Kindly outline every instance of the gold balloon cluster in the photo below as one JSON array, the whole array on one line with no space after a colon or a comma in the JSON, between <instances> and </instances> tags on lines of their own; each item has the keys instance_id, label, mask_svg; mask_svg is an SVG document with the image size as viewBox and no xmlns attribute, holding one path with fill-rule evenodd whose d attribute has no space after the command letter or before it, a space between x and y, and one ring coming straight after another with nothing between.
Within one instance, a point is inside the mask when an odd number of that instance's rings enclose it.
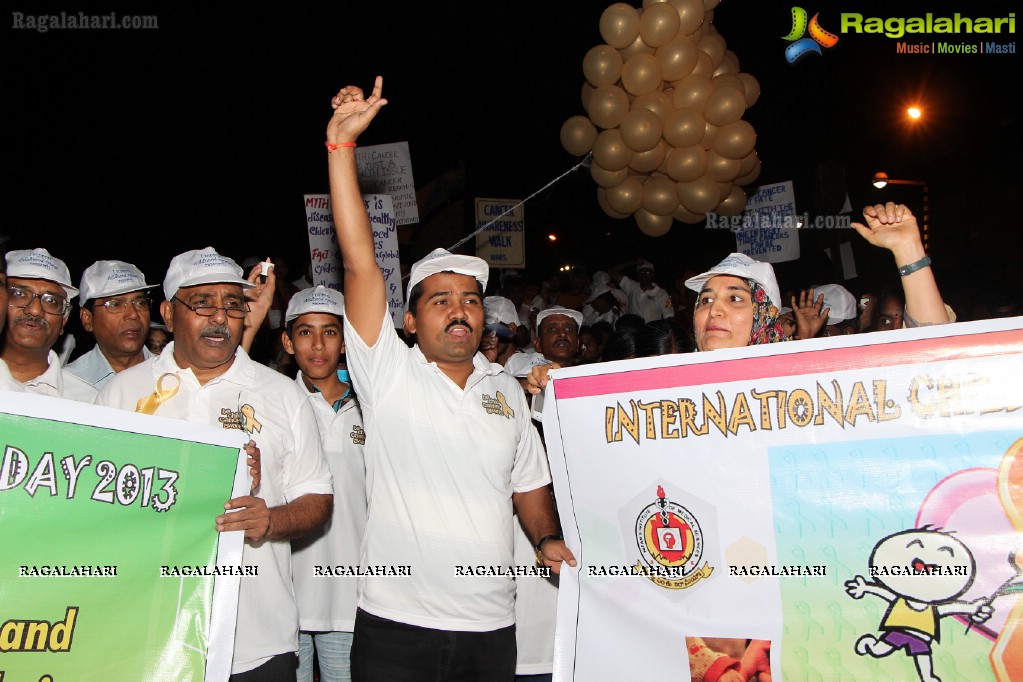
<instances>
[{"instance_id":1,"label":"gold balloon cluster","mask_svg":"<svg viewBox=\"0 0 1023 682\"><path fill-rule=\"evenodd\" d=\"M754 76L739 70L739 59L712 25L713 11L719 0L644 0L641 9L620 1L606 8L600 18L600 34L606 42L589 49L583 60L582 104L587 115L572 116L562 125L560 140L567 152L580 157L592 152L591 175L596 183L598 204L607 215L620 219L634 216L640 229L649 236L666 234L675 219L689 224L702 222L709 211L732 217L745 210L746 196L742 188L756 180L762 166L755 150L756 130L741 115L760 97L760 85Z\"/></svg>"}]
</instances>

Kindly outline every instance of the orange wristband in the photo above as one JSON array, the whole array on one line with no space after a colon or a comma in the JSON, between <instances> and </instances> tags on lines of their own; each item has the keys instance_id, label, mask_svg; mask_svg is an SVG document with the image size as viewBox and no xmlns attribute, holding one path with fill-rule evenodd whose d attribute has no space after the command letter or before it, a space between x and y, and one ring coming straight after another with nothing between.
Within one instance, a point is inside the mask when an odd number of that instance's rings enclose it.
<instances>
[{"instance_id":1,"label":"orange wristband","mask_svg":"<svg viewBox=\"0 0 1023 682\"><path fill-rule=\"evenodd\" d=\"M328 151L328 152L332 152L340 148L345 147L354 148L357 146L355 142L345 142L334 144L325 141L325 145Z\"/></svg>"}]
</instances>

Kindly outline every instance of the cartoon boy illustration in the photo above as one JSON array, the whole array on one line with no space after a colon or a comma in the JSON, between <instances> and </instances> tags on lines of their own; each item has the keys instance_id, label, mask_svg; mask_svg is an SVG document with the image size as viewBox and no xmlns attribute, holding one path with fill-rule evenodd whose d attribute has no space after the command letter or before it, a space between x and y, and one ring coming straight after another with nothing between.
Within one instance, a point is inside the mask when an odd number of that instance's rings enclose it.
<instances>
[{"instance_id":1,"label":"cartoon boy illustration","mask_svg":"<svg viewBox=\"0 0 1023 682\"><path fill-rule=\"evenodd\" d=\"M859 575L845 583L847 593L856 600L870 593L890 603L879 629L886 631L879 639L870 634L863 634L855 644L856 654L882 658L903 647L913 657L921 682L941 682L932 670L931 641L940 641L939 619L952 614L969 614L972 623L983 623L993 615L990 599L983 598L970 602L956 600L970 588L976 575L975 560L969 548L950 533L924 526L923 528L906 530L885 537L876 544L869 559L871 582Z\"/></svg>"}]
</instances>

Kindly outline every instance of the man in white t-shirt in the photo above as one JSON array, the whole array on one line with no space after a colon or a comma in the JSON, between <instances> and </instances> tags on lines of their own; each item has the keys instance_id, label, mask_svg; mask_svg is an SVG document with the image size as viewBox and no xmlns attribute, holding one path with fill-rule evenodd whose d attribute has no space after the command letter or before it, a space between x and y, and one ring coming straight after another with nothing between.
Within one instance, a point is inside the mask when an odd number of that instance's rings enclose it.
<instances>
[{"instance_id":1,"label":"man in white t-shirt","mask_svg":"<svg viewBox=\"0 0 1023 682\"><path fill-rule=\"evenodd\" d=\"M297 292L288 303L282 340L285 351L294 356L299 369L295 382L307 396L319 425L322 445L335 485L334 511L327 524L306 536L292 542L293 577L300 618L298 682L313 682L313 657L317 659L321 682L347 682L350 678L350 655L357 603L358 569L367 515L365 458L363 453L366 437L359 407L346 372L337 368L345 350L343 334L344 296L339 292L319 285Z\"/></svg>"},{"instance_id":2,"label":"man in white t-shirt","mask_svg":"<svg viewBox=\"0 0 1023 682\"><path fill-rule=\"evenodd\" d=\"M354 144L384 104L379 77L369 98L355 86L344 87L331 102L335 112L327 127L327 149L333 212L344 266L346 359L360 400L367 432L366 453L369 513L362 559L363 575L352 652L353 679L368 681L512 680L515 668L514 581L505 571L513 565L513 511L517 511L536 549L537 558L557 572L562 562L576 563L561 537L553 502L547 488L551 474L519 384L477 352L485 324L483 294L490 269L482 259L436 250L411 268L404 332L415 335L416 343L411 349L394 333L388 313L384 279L375 258L373 232L358 185Z\"/></svg>"},{"instance_id":3,"label":"man in white t-shirt","mask_svg":"<svg viewBox=\"0 0 1023 682\"><path fill-rule=\"evenodd\" d=\"M53 347L63 332L78 290L71 285L70 273L65 263L42 248L30 250L15 250L6 254L7 282L7 323L4 332L3 348L0 352L0 375L4 384L19 383L26 392L93 403L97 392L91 385L66 371Z\"/></svg>"},{"instance_id":4,"label":"man in white t-shirt","mask_svg":"<svg viewBox=\"0 0 1023 682\"><path fill-rule=\"evenodd\" d=\"M237 497L224 504L229 513L218 516L215 525L220 532L243 531L246 535L241 562L256 569L256 574L241 577L231 682L258 682L294 678L297 662L298 611L292 584L290 540L302 536L323 524L331 514L333 486L321 447L316 420L306 395L289 378L251 360L240 345L247 306L242 289L252 287L234 261L209 248L182 253L171 261L163 286L166 300L160 304L162 316L175 338L162 353L117 374L99 393L97 404L238 430L239 448L255 438L260 452L258 494Z\"/></svg>"},{"instance_id":5,"label":"man in white t-shirt","mask_svg":"<svg viewBox=\"0 0 1023 682\"><path fill-rule=\"evenodd\" d=\"M670 294L654 282L654 267L652 263L642 259L632 261L609 268L608 272L612 279L628 297L628 313L633 314L638 314L647 322L674 317L675 313ZM622 273L623 268L631 264L635 264L638 281L632 279Z\"/></svg>"},{"instance_id":6,"label":"man in white t-shirt","mask_svg":"<svg viewBox=\"0 0 1023 682\"><path fill-rule=\"evenodd\" d=\"M152 356L145 344L149 330L151 302L149 291L157 285L148 285L142 272L132 264L121 261L105 260L98 261L86 269L81 279L79 299L80 305L80 318L83 328L95 337L95 347L67 365L65 371L75 375L99 390L119 371L138 364Z\"/></svg>"}]
</instances>

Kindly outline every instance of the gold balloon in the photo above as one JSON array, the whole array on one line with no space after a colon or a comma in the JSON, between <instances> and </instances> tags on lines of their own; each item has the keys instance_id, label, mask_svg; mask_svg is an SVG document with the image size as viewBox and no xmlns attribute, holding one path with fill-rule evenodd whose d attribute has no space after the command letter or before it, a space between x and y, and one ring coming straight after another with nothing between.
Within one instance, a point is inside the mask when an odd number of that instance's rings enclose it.
<instances>
[{"instance_id":1,"label":"gold balloon","mask_svg":"<svg viewBox=\"0 0 1023 682\"><path fill-rule=\"evenodd\" d=\"M642 206L643 196L643 186L640 180L635 176L629 176L624 182L614 187L606 189L606 196L608 204L616 211L623 214L633 214Z\"/></svg>"},{"instance_id":2,"label":"gold balloon","mask_svg":"<svg viewBox=\"0 0 1023 682\"><path fill-rule=\"evenodd\" d=\"M623 66L621 79L623 88L630 94L640 96L654 91L660 87L662 83L661 67L659 62L653 54L639 53L629 58Z\"/></svg>"},{"instance_id":3,"label":"gold balloon","mask_svg":"<svg viewBox=\"0 0 1023 682\"><path fill-rule=\"evenodd\" d=\"M600 132L595 140L593 148L593 162L609 171L617 171L627 167L632 157L633 152L622 142L620 131L616 128Z\"/></svg>"},{"instance_id":4,"label":"gold balloon","mask_svg":"<svg viewBox=\"0 0 1023 682\"><path fill-rule=\"evenodd\" d=\"M672 213L672 217L676 220L689 224L696 224L704 221L707 217L703 214L696 214L689 211L683 206L680 204L678 208Z\"/></svg>"},{"instance_id":5,"label":"gold balloon","mask_svg":"<svg viewBox=\"0 0 1023 682\"><path fill-rule=\"evenodd\" d=\"M668 152L665 164L668 175L673 179L679 182L689 182L699 179L705 174L707 166L707 151L702 147L697 145L684 148L676 148Z\"/></svg>"},{"instance_id":6,"label":"gold balloon","mask_svg":"<svg viewBox=\"0 0 1023 682\"><path fill-rule=\"evenodd\" d=\"M645 152L655 147L661 138L663 125L660 118L651 110L642 107L632 109L623 119L620 125L620 129L623 142L634 152Z\"/></svg>"},{"instance_id":7,"label":"gold balloon","mask_svg":"<svg viewBox=\"0 0 1023 682\"><path fill-rule=\"evenodd\" d=\"M560 140L566 151L575 156L583 156L591 151L597 135L597 130L591 121L585 117L580 115L572 117L565 121L560 132Z\"/></svg>"},{"instance_id":8,"label":"gold balloon","mask_svg":"<svg viewBox=\"0 0 1023 682\"><path fill-rule=\"evenodd\" d=\"M651 149L644 152L634 153L628 167L635 172L644 174L653 172L660 167L663 163L667 154L667 145L663 140L659 140L657 144Z\"/></svg>"},{"instance_id":9,"label":"gold balloon","mask_svg":"<svg viewBox=\"0 0 1023 682\"><path fill-rule=\"evenodd\" d=\"M700 143L703 148L707 150L711 150L719 128L709 122L705 122L705 131Z\"/></svg>"},{"instance_id":10,"label":"gold balloon","mask_svg":"<svg viewBox=\"0 0 1023 682\"><path fill-rule=\"evenodd\" d=\"M634 98L631 105L631 110L635 110L639 108L644 108L654 112L663 123L663 122L673 109L671 96L667 93L661 90L655 90L654 92Z\"/></svg>"},{"instance_id":11,"label":"gold balloon","mask_svg":"<svg viewBox=\"0 0 1023 682\"><path fill-rule=\"evenodd\" d=\"M665 216L655 215L643 209L639 209L634 216L639 228L645 235L653 237L663 236L671 229L673 222L671 214Z\"/></svg>"},{"instance_id":12,"label":"gold balloon","mask_svg":"<svg viewBox=\"0 0 1023 682\"><path fill-rule=\"evenodd\" d=\"M655 48L646 45L641 36L637 34L635 39L631 44L624 48L620 48L620 52L624 61L626 61L637 54L648 54L653 55L655 52Z\"/></svg>"},{"instance_id":13,"label":"gold balloon","mask_svg":"<svg viewBox=\"0 0 1023 682\"><path fill-rule=\"evenodd\" d=\"M733 182L736 178L742 162L738 159L730 159L723 156L712 150L708 152L708 162L705 177L709 178L717 182Z\"/></svg>"},{"instance_id":14,"label":"gold balloon","mask_svg":"<svg viewBox=\"0 0 1023 682\"><path fill-rule=\"evenodd\" d=\"M591 163L590 168L591 176L597 185L603 188L609 188L621 184L629 175L628 167L614 171L610 171L599 166L595 163Z\"/></svg>"},{"instance_id":15,"label":"gold balloon","mask_svg":"<svg viewBox=\"0 0 1023 682\"><path fill-rule=\"evenodd\" d=\"M705 131L705 121L702 113L694 109L688 108L674 109L666 118L663 127L663 135L666 142L675 148L683 148L698 144L703 138Z\"/></svg>"},{"instance_id":16,"label":"gold balloon","mask_svg":"<svg viewBox=\"0 0 1023 682\"><path fill-rule=\"evenodd\" d=\"M731 50L727 50L721 63L717 66L713 72L713 75L717 75L726 73L731 74L735 74L739 72L739 60L737 55Z\"/></svg>"},{"instance_id":17,"label":"gold balloon","mask_svg":"<svg viewBox=\"0 0 1023 682\"><path fill-rule=\"evenodd\" d=\"M580 99L584 110L588 110L590 100L595 89L595 88L586 82L583 82L580 95Z\"/></svg>"},{"instance_id":18,"label":"gold balloon","mask_svg":"<svg viewBox=\"0 0 1023 682\"><path fill-rule=\"evenodd\" d=\"M675 181L668 177L649 177L643 186L644 190L642 208L652 214L661 216L670 215L679 205L679 201Z\"/></svg>"},{"instance_id":19,"label":"gold balloon","mask_svg":"<svg viewBox=\"0 0 1023 682\"><path fill-rule=\"evenodd\" d=\"M670 4L675 7L679 15L680 21L679 31L685 35L689 35L700 29L704 23L705 17L705 9L702 0L669 0Z\"/></svg>"},{"instance_id":20,"label":"gold balloon","mask_svg":"<svg viewBox=\"0 0 1023 682\"><path fill-rule=\"evenodd\" d=\"M720 192L720 199L722 200L728 196L733 186L732 182L719 182L718 184Z\"/></svg>"},{"instance_id":21,"label":"gold balloon","mask_svg":"<svg viewBox=\"0 0 1023 682\"><path fill-rule=\"evenodd\" d=\"M611 5L604 10L599 21L599 30L606 43L617 49L622 49L632 44L639 35L639 11L634 7L622 1Z\"/></svg>"},{"instance_id":22,"label":"gold balloon","mask_svg":"<svg viewBox=\"0 0 1023 682\"><path fill-rule=\"evenodd\" d=\"M709 55L701 50L698 50L697 59L697 63L692 72L693 75L701 75L710 78L713 76L714 68L715 68Z\"/></svg>"},{"instance_id":23,"label":"gold balloon","mask_svg":"<svg viewBox=\"0 0 1023 682\"><path fill-rule=\"evenodd\" d=\"M753 151L756 141L756 133L752 125L743 120L720 127L715 137L713 147L714 151L726 158L742 160Z\"/></svg>"},{"instance_id":24,"label":"gold balloon","mask_svg":"<svg viewBox=\"0 0 1023 682\"><path fill-rule=\"evenodd\" d=\"M677 190L681 205L687 210L695 214L704 214L714 209L720 202L720 195L719 188L716 182L706 177L703 177L691 182L678 183Z\"/></svg>"},{"instance_id":25,"label":"gold balloon","mask_svg":"<svg viewBox=\"0 0 1023 682\"><path fill-rule=\"evenodd\" d=\"M652 5L660 3L667 2L667 0L643 0L642 5L644 9Z\"/></svg>"},{"instance_id":26,"label":"gold balloon","mask_svg":"<svg viewBox=\"0 0 1023 682\"><path fill-rule=\"evenodd\" d=\"M696 47L686 35L680 35L668 43L657 48L655 55L660 63L662 71L663 80L672 82L680 80L690 75L697 62L698 55Z\"/></svg>"},{"instance_id":27,"label":"gold balloon","mask_svg":"<svg viewBox=\"0 0 1023 682\"><path fill-rule=\"evenodd\" d=\"M719 4L720 0L703 0L703 7L706 12L712 12L717 5Z\"/></svg>"},{"instance_id":28,"label":"gold balloon","mask_svg":"<svg viewBox=\"0 0 1023 682\"><path fill-rule=\"evenodd\" d=\"M740 176L735 179L733 184L740 186L746 186L756 181L760 174L761 170L761 162L759 158L755 162L753 169L748 173Z\"/></svg>"},{"instance_id":29,"label":"gold balloon","mask_svg":"<svg viewBox=\"0 0 1023 682\"><path fill-rule=\"evenodd\" d=\"M757 152L754 150L741 160L739 175L742 176L747 174L752 171L758 159Z\"/></svg>"},{"instance_id":30,"label":"gold balloon","mask_svg":"<svg viewBox=\"0 0 1023 682\"><path fill-rule=\"evenodd\" d=\"M733 87L716 87L708 98L704 108L704 116L708 122L718 126L722 126L739 120L745 109L745 97L743 92Z\"/></svg>"},{"instance_id":31,"label":"gold balloon","mask_svg":"<svg viewBox=\"0 0 1023 682\"><path fill-rule=\"evenodd\" d=\"M723 73L712 77L711 81L716 90L723 87L732 87L743 93L745 99L745 87L742 81L737 74Z\"/></svg>"},{"instance_id":32,"label":"gold balloon","mask_svg":"<svg viewBox=\"0 0 1023 682\"><path fill-rule=\"evenodd\" d=\"M595 87L615 84L620 78L623 65L623 61L619 51L607 44L601 44L590 49L583 58L583 72L587 81Z\"/></svg>"},{"instance_id":33,"label":"gold balloon","mask_svg":"<svg viewBox=\"0 0 1023 682\"><path fill-rule=\"evenodd\" d=\"M678 34L680 23L679 15L673 6L665 2L654 4L645 8L640 16L640 35L645 43L650 46L656 48L668 43Z\"/></svg>"},{"instance_id":34,"label":"gold balloon","mask_svg":"<svg viewBox=\"0 0 1023 682\"><path fill-rule=\"evenodd\" d=\"M714 88L709 77L698 75L691 75L675 83L672 93L672 101L674 109L690 108L702 113L708 99Z\"/></svg>"},{"instance_id":35,"label":"gold balloon","mask_svg":"<svg viewBox=\"0 0 1023 682\"><path fill-rule=\"evenodd\" d=\"M597 199L599 207L603 210L605 214L614 219L623 219L629 217L630 214L621 213L613 209L607 202L607 190L601 187L597 187Z\"/></svg>"},{"instance_id":36,"label":"gold balloon","mask_svg":"<svg viewBox=\"0 0 1023 682\"><path fill-rule=\"evenodd\" d=\"M748 73L744 72L740 72L736 75L740 80L744 87L744 91L746 104L746 108L753 106L759 98L761 91L759 82L755 77Z\"/></svg>"},{"instance_id":37,"label":"gold balloon","mask_svg":"<svg viewBox=\"0 0 1023 682\"><path fill-rule=\"evenodd\" d=\"M589 105L586 110L589 117L595 125L606 130L617 127L628 112L630 105L628 95L620 87L613 85L608 85L596 88L590 98Z\"/></svg>"},{"instance_id":38,"label":"gold balloon","mask_svg":"<svg viewBox=\"0 0 1023 682\"><path fill-rule=\"evenodd\" d=\"M717 213L723 216L738 216L746 209L746 193L739 187L733 185L729 193L719 204L716 209Z\"/></svg>"},{"instance_id":39,"label":"gold balloon","mask_svg":"<svg viewBox=\"0 0 1023 682\"><path fill-rule=\"evenodd\" d=\"M719 34L715 32L701 37L697 44L698 49L708 55L711 59L711 63L715 68L720 65L727 49L724 38Z\"/></svg>"}]
</instances>

